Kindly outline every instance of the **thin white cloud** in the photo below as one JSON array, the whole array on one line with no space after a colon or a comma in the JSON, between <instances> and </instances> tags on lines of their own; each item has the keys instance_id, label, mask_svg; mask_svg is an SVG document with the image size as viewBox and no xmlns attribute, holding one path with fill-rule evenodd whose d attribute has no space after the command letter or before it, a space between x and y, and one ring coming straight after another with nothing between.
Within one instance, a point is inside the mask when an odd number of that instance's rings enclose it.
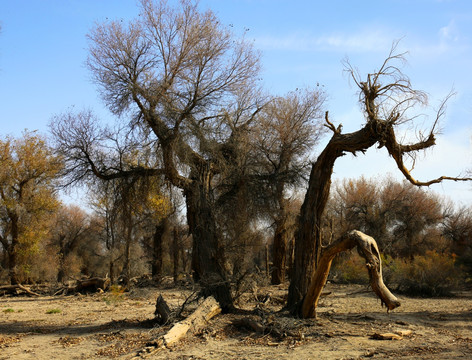
<instances>
[{"instance_id":1,"label":"thin white cloud","mask_svg":"<svg viewBox=\"0 0 472 360\"><path fill-rule=\"evenodd\" d=\"M293 33L282 36L262 36L255 39L256 46L264 50L302 51L304 52L315 51L326 51L359 52L369 52L376 51L384 52L391 48L392 40L392 34L388 34L378 31L362 31L354 34L336 33L326 35L318 36L307 33Z\"/></svg>"},{"instance_id":2,"label":"thin white cloud","mask_svg":"<svg viewBox=\"0 0 472 360\"><path fill-rule=\"evenodd\" d=\"M429 40L421 38L416 39L412 38L407 39L409 48L414 56L429 59L434 59L438 57L445 56L452 58L456 58L468 51L470 51L470 46L463 35L460 27L455 19L451 19L448 24L441 27L437 30L436 36L434 36Z\"/></svg>"},{"instance_id":3,"label":"thin white cloud","mask_svg":"<svg viewBox=\"0 0 472 360\"><path fill-rule=\"evenodd\" d=\"M448 25L444 26L439 29L439 35L441 42L455 42L459 41L460 37L460 33L455 21L451 20Z\"/></svg>"}]
</instances>

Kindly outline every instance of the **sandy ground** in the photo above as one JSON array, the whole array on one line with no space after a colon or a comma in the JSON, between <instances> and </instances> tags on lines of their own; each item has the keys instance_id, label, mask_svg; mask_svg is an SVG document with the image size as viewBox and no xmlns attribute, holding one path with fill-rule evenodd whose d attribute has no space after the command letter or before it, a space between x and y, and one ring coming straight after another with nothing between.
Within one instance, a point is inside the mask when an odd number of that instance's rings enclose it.
<instances>
[{"instance_id":1,"label":"sandy ground","mask_svg":"<svg viewBox=\"0 0 472 360\"><path fill-rule=\"evenodd\" d=\"M251 311L259 305L258 315L220 315L210 321L202 331L186 338L171 349L164 349L148 358L153 359L199 360L204 359L363 359L472 359L472 293L464 293L453 298L427 299L400 297L403 306L390 313L380 307L380 303L366 287L334 285L329 284L326 289L330 294L322 298L316 320L293 319L280 312L287 287L269 287L258 290L261 295L270 294L272 300L266 305L258 304L253 294L246 294L241 300L241 307ZM160 293L173 308L182 305L189 294L188 290L146 288L137 288L125 294L109 293L87 295L27 297L23 296L0 296L0 359L82 359L131 358L149 341L166 332L170 326L159 327L153 324L155 301ZM233 325L235 320L248 317L272 328L277 329L277 333L257 333L241 326ZM372 335L396 332L405 334L396 340L372 340Z\"/></svg>"}]
</instances>

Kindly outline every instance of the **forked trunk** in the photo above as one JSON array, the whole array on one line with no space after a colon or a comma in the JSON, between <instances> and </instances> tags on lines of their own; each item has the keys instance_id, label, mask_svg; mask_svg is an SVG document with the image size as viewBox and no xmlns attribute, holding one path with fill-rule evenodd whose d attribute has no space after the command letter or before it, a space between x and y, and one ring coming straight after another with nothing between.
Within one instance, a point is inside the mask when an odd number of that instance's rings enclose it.
<instances>
[{"instance_id":1,"label":"forked trunk","mask_svg":"<svg viewBox=\"0 0 472 360\"><path fill-rule=\"evenodd\" d=\"M295 240L294 261L289 290L287 306L294 312L307 292L311 280L316 269L320 255L322 242L321 235L321 220L329 195L331 183L331 177L335 160L340 156L338 152L332 149L328 146L321 154L312 168L309 181L309 187L307 191L298 222L298 226L295 236Z\"/></svg>"},{"instance_id":2,"label":"forked trunk","mask_svg":"<svg viewBox=\"0 0 472 360\"><path fill-rule=\"evenodd\" d=\"M298 226L295 236L295 242L294 261L287 303L288 308L295 313L307 291L316 269L320 257L322 242L322 218L329 196L331 184L331 178L335 162L338 158L348 151L354 154L358 151L364 151L376 143L379 137L378 132L381 126L377 124L367 123L365 127L353 133L341 134L340 128L336 129L329 121L326 112L326 120L334 134L312 167L310 175L308 189L303 203L298 221Z\"/></svg>"}]
</instances>

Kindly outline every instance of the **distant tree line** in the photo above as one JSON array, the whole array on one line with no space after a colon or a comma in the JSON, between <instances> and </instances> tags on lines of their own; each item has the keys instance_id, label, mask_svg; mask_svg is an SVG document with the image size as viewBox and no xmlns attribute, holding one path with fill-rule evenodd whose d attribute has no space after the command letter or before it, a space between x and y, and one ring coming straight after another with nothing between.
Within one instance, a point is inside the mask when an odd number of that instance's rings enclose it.
<instances>
[{"instance_id":1,"label":"distant tree line","mask_svg":"<svg viewBox=\"0 0 472 360\"><path fill-rule=\"evenodd\" d=\"M57 190L63 167L62 160L54 154L45 137L27 131L21 139L7 138L1 140L2 152L0 247L0 273L2 283L65 282L91 276L109 277L114 283L126 284L132 278L147 276L159 283L163 276L171 276L175 282L190 281L192 272L192 239L185 222L181 197L163 183L128 183L121 180L88 183L89 211L74 205L61 204ZM472 207L459 207L432 192L421 189L408 182L400 182L391 178L370 179L347 179L335 183L323 217L322 233L326 245L351 229L358 229L376 238L386 261L389 280L396 281L388 265L411 264L419 257L425 257L439 266L439 261L448 261L454 266L445 269L457 278L448 282L455 287L472 276ZM235 291L244 278L257 274L258 282L279 284L292 270L296 221L302 198L293 194L283 198L285 224L283 250L277 242L280 230L280 202L262 212L241 218L230 208L222 207L222 230L225 234L225 265ZM343 254L336 261L331 281L367 282L367 277L362 264ZM245 202L239 206L243 210L249 199L243 198ZM442 282L436 277L437 288Z\"/></svg>"}]
</instances>

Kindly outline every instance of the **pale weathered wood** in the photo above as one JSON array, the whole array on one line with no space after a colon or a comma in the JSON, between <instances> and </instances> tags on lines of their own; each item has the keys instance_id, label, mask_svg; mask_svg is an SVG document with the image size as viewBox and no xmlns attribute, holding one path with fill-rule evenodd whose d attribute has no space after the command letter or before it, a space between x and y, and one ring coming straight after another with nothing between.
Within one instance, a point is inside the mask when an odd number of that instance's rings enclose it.
<instances>
[{"instance_id":1,"label":"pale weathered wood","mask_svg":"<svg viewBox=\"0 0 472 360\"><path fill-rule=\"evenodd\" d=\"M366 261L366 265L369 275L372 289L386 306L390 310L400 306L400 302L389 290L385 285L383 281L380 254L375 240L371 237L359 231L355 230L344 235L330 245L323 249L317 269L312 279L307 293L303 301L300 315L304 318L312 318L316 316L316 308L322 291L328 277L332 261L339 252L349 250L357 246L360 254Z\"/></svg>"},{"instance_id":2,"label":"pale weathered wood","mask_svg":"<svg viewBox=\"0 0 472 360\"><path fill-rule=\"evenodd\" d=\"M222 309L216 300L211 296L206 298L192 314L185 319L175 324L166 334L151 342L149 342L147 347L137 353L137 357L142 358L146 357L154 353L160 349L172 346L184 337L189 333L195 333L206 325L207 325L209 320L220 313Z\"/></svg>"},{"instance_id":3,"label":"pale weathered wood","mask_svg":"<svg viewBox=\"0 0 472 360\"><path fill-rule=\"evenodd\" d=\"M413 331L409 330L398 330L391 333L375 333L370 336L371 339L378 340L401 340L406 336L411 336Z\"/></svg>"},{"instance_id":4,"label":"pale weathered wood","mask_svg":"<svg viewBox=\"0 0 472 360\"><path fill-rule=\"evenodd\" d=\"M190 331L195 332L197 331L207 324L209 320L220 313L221 309L217 301L212 297L208 297L190 316L178 323L173 326L169 331L163 338L164 342L164 346L169 346L180 340L184 336Z\"/></svg>"}]
</instances>

